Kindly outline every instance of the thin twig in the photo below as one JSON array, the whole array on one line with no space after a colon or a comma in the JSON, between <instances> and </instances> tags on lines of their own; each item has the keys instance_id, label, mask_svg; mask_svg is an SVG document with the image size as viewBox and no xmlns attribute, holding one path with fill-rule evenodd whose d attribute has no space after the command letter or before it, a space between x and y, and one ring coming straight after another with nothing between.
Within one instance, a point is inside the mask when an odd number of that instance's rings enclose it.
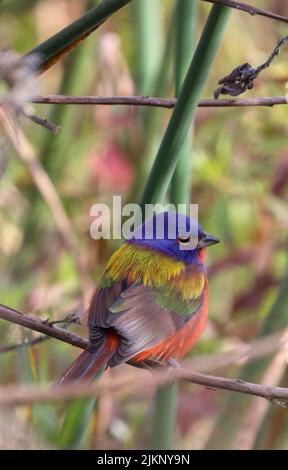
<instances>
[{"instance_id":1,"label":"thin twig","mask_svg":"<svg viewBox=\"0 0 288 470\"><path fill-rule=\"evenodd\" d=\"M282 22L288 23L288 17L277 14L261 8L255 7L245 3L233 1L234 0L201 0L210 3L223 5L239 10L246 12L253 16L258 15L266 17L273 19L275 19Z\"/></svg>"},{"instance_id":2,"label":"thin twig","mask_svg":"<svg viewBox=\"0 0 288 470\"><path fill-rule=\"evenodd\" d=\"M52 327L57 324L63 324L62 328L65 329L72 323L80 325L81 324L78 311L73 311L72 313L68 314L62 319L49 321L50 320L44 320L44 324ZM2 353L11 352L19 349L23 346L23 342L19 343L9 344L8 345L0 347L0 354ZM38 337L31 340L26 340L24 344L28 347L32 347L41 343L50 338L47 335L43 336L42 335ZM20 311L19 314L24 315ZM41 324L43 322L40 320Z\"/></svg>"},{"instance_id":3,"label":"thin twig","mask_svg":"<svg viewBox=\"0 0 288 470\"><path fill-rule=\"evenodd\" d=\"M160 107L170 109L176 106L176 99L170 99L145 96L121 96L111 97L89 96L48 95L47 95L45 96L36 96L30 101L34 103L49 104L82 105L124 105L156 107ZM257 106L264 106L271 107L277 105L284 105L288 103L287 96L276 96L274 97L253 98L245 99L207 99L201 100L198 104L199 107L234 107Z\"/></svg>"},{"instance_id":4,"label":"thin twig","mask_svg":"<svg viewBox=\"0 0 288 470\"><path fill-rule=\"evenodd\" d=\"M60 130L60 126L58 126L46 119L33 114L27 112L22 109L19 113L20 114L24 117L37 124L43 127L51 132L55 135L57 135L58 134Z\"/></svg>"}]
</instances>

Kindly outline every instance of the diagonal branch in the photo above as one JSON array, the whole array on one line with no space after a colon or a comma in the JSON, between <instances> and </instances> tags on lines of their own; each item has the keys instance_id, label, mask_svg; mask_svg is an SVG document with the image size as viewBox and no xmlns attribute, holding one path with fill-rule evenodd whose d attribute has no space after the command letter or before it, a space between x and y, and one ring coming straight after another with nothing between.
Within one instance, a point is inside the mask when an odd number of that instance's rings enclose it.
<instances>
[{"instance_id":1,"label":"diagonal branch","mask_svg":"<svg viewBox=\"0 0 288 470\"><path fill-rule=\"evenodd\" d=\"M21 115L27 119L39 125L53 133L55 135L56 135L60 132L60 127L51 122L45 118L26 112L23 108L17 110L17 114Z\"/></svg>"},{"instance_id":2,"label":"diagonal branch","mask_svg":"<svg viewBox=\"0 0 288 470\"><path fill-rule=\"evenodd\" d=\"M128 105L137 106L160 107L170 109L176 106L176 99L161 98L146 96L116 96L112 97L90 96L79 96L57 95L47 95L45 96L36 96L31 101L32 103L41 104L78 105L121 105L128 106ZM276 105L283 105L287 104L287 96L276 96L274 97L253 98L245 99L204 99L199 101L198 107L234 107L257 106L263 106L272 107Z\"/></svg>"},{"instance_id":3,"label":"diagonal branch","mask_svg":"<svg viewBox=\"0 0 288 470\"><path fill-rule=\"evenodd\" d=\"M1 304L0 305L0 318L9 322L17 324L24 327L38 332L59 340L65 342L82 349L86 348L88 344L87 340L74 333L65 330L65 329L53 326L54 325L44 320L42 320L34 316L26 315L16 310Z\"/></svg>"},{"instance_id":4,"label":"diagonal branch","mask_svg":"<svg viewBox=\"0 0 288 470\"><path fill-rule=\"evenodd\" d=\"M288 17L283 16L269 11L261 8L255 7L251 5L244 3L241 2L237 2L233 0L201 0L203 1L214 4L222 5L246 12L253 16L258 15L266 17L273 19L275 19L282 22L288 23Z\"/></svg>"},{"instance_id":5,"label":"diagonal branch","mask_svg":"<svg viewBox=\"0 0 288 470\"><path fill-rule=\"evenodd\" d=\"M194 369L208 371L226 367L232 364L245 361L249 361L253 359L272 354L282 348L287 344L287 331L272 334L267 337L256 340L249 344L244 344L228 352L209 355L202 355L185 361L186 365ZM28 315L6 306L0 304L0 318L7 321L41 333L46 336L41 336L26 343L27 345L32 346L40 343L50 337L54 338L80 348L85 349L88 344L87 340L63 328L53 327L57 323L44 321L34 316ZM0 353L12 351L18 348L21 344L13 344L0 347ZM60 322L71 323L71 315ZM73 320L77 323L77 318Z\"/></svg>"}]
</instances>

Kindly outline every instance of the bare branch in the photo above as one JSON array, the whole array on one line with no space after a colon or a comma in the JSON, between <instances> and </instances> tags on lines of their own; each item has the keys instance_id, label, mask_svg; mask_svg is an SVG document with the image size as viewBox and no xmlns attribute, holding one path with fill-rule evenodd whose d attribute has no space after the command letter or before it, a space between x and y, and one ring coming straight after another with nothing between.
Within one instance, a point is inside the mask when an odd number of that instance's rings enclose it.
<instances>
[{"instance_id":1,"label":"bare branch","mask_svg":"<svg viewBox=\"0 0 288 470\"><path fill-rule=\"evenodd\" d=\"M157 371L157 377L162 383L171 382L171 380L182 380L211 388L227 390L265 398L272 402L281 406L286 406L285 400L288 400L288 389L279 387L268 387L270 386L245 382L239 379L232 379L214 376L191 371L184 368L180 367L172 370L169 374ZM52 392L50 388L34 387L4 387L0 388L0 405L8 405L22 403L30 403L36 400L45 401L73 398L77 396L90 396L99 392L99 385L77 383L65 387L61 386L54 387ZM84 349L88 346L88 341L76 334L50 324L33 316L23 314L16 310L0 304L0 318L33 330L80 348ZM135 387L131 389L131 379L121 384L128 387L128 393L135 393ZM147 376L143 383L138 379L136 388L142 390L147 384ZM120 387L114 380L112 386L112 391ZM154 386L158 385L155 381ZM287 336L285 332L285 341Z\"/></svg>"},{"instance_id":2,"label":"bare branch","mask_svg":"<svg viewBox=\"0 0 288 470\"><path fill-rule=\"evenodd\" d=\"M60 128L60 127L51 122L45 118L40 117L36 115L29 113L22 109L18 111L19 114L33 122L43 127L51 132L55 135L59 134Z\"/></svg>"},{"instance_id":3,"label":"bare branch","mask_svg":"<svg viewBox=\"0 0 288 470\"><path fill-rule=\"evenodd\" d=\"M124 105L158 107L166 108L170 109L174 107L176 103L176 99L170 99L145 96L121 96L111 97L89 96L48 95L47 95L45 96L37 96L32 99L31 102L40 104L54 104L77 105ZM238 107L263 106L272 107L276 105L287 105L287 96L276 96L274 97L253 98L245 99L208 99L200 100L198 107Z\"/></svg>"},{"instance_id":4,"label":"bare branch","mask_svg":"<svg viewBox=\"0 0 288 470\"><path fill-rule=\"evenodd\" d=\"M239 2L237 2L233 0L201 0L203 1L214 4L218 4L222 5L246 12L253 16L258 15L266 17L273 19L275 19L282 22L288 23L288 17L283 16L266 10L264 9L255 7L245 3Z\"/></svg>"},{"instance_id":5,"label":"bare branch","mask_svg":"<svg viewBox=\"0 0 288 470\"><path fill-rule=\"evenodd\" d=\"M184 361L185 365L196 370L203 370L208 371L226 367L232 364L239 363L271 354L280 349L287 344L287 332L285 331L269 335L261 339L257 339L249 344L243 344L227 352L210 355L203 355ZM72 332L68 332L63 328L53 327L57 322L49 322L46 320L42 320L34 316L28 315L6 306L0 304L0 318L10 322L41 333L48 336L59 340L80 348L85 349L88 344L87 340ZM5 352L11 350L16 349L19 345L10 345L1 347L0 352ZM67 324L71 322L71 315L67 315L63 321ZM31 341L30 345L36 344L45 338L40 337L35 339L35 344ZM73 322L79 322L77 316L73 316Z\"/></svg>"},{"instance_id":6,"label":"bare branch","mask_svg":"<svg viewBox=\"0 0 288 470\"><path fill-rule=\"evenodd\" d=\"M79 312L76 310L66 315L63 319L49 321L45 319L44 324L46 325L53 326L57 324L63 324L63 329L72 323L80 325L82 324L79 316ZM25 346L32 347L41 343L49 339L49 335L41 335L34 339L25 341ZM14 351L22 347L23 347L23 341L19 343L9 344L4 346L0 346L0 354L3 353ZM1 306L2 308L7 309L7 307ZM20 314L25 316L23 313L19 312Z\"/></svg>"},{"instance_id":7,"label":"bare branch","mask_svg":"<svg viewBox=\"0 0 288 470\"><path fill-rule=\"evenodd\" d=\"M88 346L88 341L76 334L69 332L62 328L56 327L46 321L33 316L23 314L18 311L1 304L0 305L0 318L7 321L20 325L24 327L41 333L80 348L84 349Z\"/></svg>"}]
</instances>

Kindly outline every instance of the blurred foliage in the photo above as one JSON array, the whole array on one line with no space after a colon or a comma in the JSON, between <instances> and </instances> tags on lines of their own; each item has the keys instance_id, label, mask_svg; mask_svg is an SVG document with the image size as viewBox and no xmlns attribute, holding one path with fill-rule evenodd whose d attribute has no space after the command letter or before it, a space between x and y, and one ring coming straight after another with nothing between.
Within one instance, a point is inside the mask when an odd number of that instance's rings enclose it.
<instances>
[{"instance_id":1,"label":"blurred foliage","mask_svg":"<svg viewBox=\"0 0 288 470\"><path fill-rule=\"evenodd\" d=\"M286 325L285 312L279 321L274 306L273 323L269 316L287 269L288 187L287 106L270 108L199 108L196 117L193 144L193 181L192 202L199 204L200 221L207 230L218 235L222 243L208 253L210 296L209 322L201 340L190 355L223 352L252 340L265 329L269 332ZM89 233L91 221L90 208L96 202L112 203L112 195L121 194L124 202L138 198L144 159L151 153L166 127L171 110L146 111L125 107L69 107L34 105L34 111L53 120L62 127L61 135L54 136L33 123L25 124L25 131L54 184L73 225L87 274L97 284L108 257L118 245L118 241L92 240ZM72 255L64 247L51 214L35 187L32 177L13 151L2 146L1 135L0 169L1 173L0 196L0 302L43 317L60 318L79 306L81 291ZM39 78L39 93L59 93L107 95L133 95L149 88L163 96L174 97L173 47L169 46L174 17L174 0L163 0L159 13L162 26L154 40L155 53L149 66L149 77L139 54L140 34L136 41L135 14L132 4L114 15L71 54ZM78 428L72 437L65 429L66 403L14 408L6 419L5 429L21 428L22 438L15 432L14 441L2 439L3 423L0 429L0 446L18 448L80 447L85 448L142 448L148 445L148 425L151 420L151 394L131 398L106 394L90 405L82 423L86 431L81 443L77 438ZM44 0L32 1L2 0L0 7L2 22L0 33L1 48L10 47L20 53L25 53L84 13L86 4L79 0ZM255 66L263 62L281 36L287 34L286 27L274 21L234 11L203 96L211 97L219 79L241 63L248 62ZM20 350L0 355L1 383L38 382L53 382L77 354L70 346L51 340L30 348L24 343L35 335L1 321L0 344L22 343ZM179 391L175 448L203 449L212 440L215 423L223 411L227 392L212 391L182 384ZM287 410L271 407L264 416L262 431L255 437L253 446L260 449L275 448L288 449ZM285 95L288 77L285 47L272 67L263 73L246 97ZM282 14L287 11L280 0L266 0L255 4ZM198 39L211 7L199 1ZM239 365L234 365L214 372L228 376L239 375ZM129 366L124 365L110 374L120 375L131 374ZM79 399L73 410L80 413L84 401ZM239 399L232 393L228 399L236 406ZM85 327L74 326L76 332L85 335ZM225 424L229 430L229 415L226 411ZM134 369L133 381L141 371ZM287 376L281 381L287 385ZM30 441L25 442L25 432Z\"/></svg>"}]
</instances>

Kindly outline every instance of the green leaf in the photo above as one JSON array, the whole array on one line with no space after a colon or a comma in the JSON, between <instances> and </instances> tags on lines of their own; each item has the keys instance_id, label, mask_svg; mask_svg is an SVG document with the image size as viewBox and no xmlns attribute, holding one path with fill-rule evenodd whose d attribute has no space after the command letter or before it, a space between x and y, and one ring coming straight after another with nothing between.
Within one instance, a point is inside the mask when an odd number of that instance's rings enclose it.
<instances>
[{"instance_id":1,"label":"green leaf","mask_svg":"<svg viewBox=\"0 0 288 470\"><path fill-rule=\"evenodd\" d=\"M76 448L81 445L88 427L89 422L91 418L92 412L95 406L96 398L90 398L88 399L79 399L72 402L69 406L66 413L62 427L56 440L56 444L58 448L63 449L71 449Z\"/></svg>"}]
</instances>

